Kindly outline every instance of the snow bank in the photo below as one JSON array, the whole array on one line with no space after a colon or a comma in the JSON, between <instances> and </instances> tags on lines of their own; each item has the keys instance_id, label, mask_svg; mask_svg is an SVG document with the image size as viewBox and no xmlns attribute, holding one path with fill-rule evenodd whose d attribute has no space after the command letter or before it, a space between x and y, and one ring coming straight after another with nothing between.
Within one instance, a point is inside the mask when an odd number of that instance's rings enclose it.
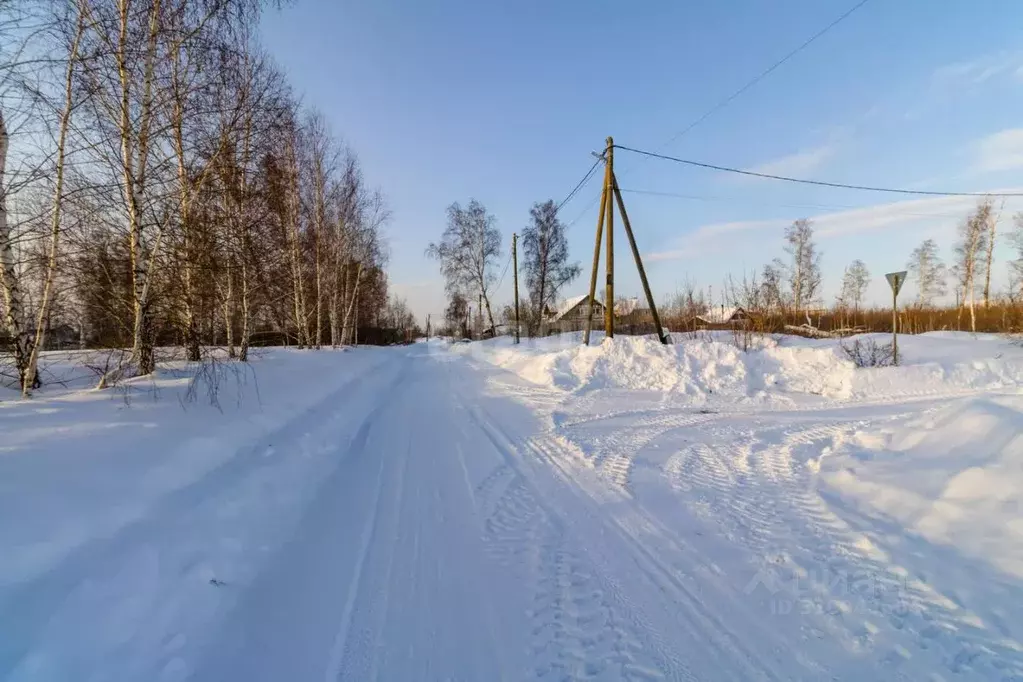
<instances>
[{"instance_id":1,"label":"snow bank","mask_svg":"<svg viewBox=\"0 0 1023 682\"><path fill-rule=\"evenodd\" d=\"M389 352L361 348L352 352L259 350L238 376L227 370L214 375L220 383L219 407L209 404L208 382L200 382L194 403L187 392L196 368L185 363L163 364L155 376L135 379L114 390L96 391L49 386L31 400L0 400L0 520L0 584L0 610L6 618L0 639L0 678L15 680L116 679L125 680L185 679L162 664L174 665L175 650L166 643L202 642L212 625L231 605L231 592L251 582L273 550L291 535L304 507L339 463L338 452L375 404L364 397L375 387L385 397L395 377L380 369ZM75 385L93 385L95 377L65 353L48 364Z\"/></svg>"},{"instance_id":2,"label":"snow bank","mask_svg":"<svg viewBox=\"0 0 1023 682\"><path fill-rule=\"evenodd\" d=\"M676 336L676 343L663 347L655 337L620 336L608 341L596 332L589 347L581 345L581 333L523 340L517 347L506 337L476 343L451 345L452 352L466 354L510 371L535 384L577 393L601 389L625 389L655 391L696 398L714 396L735 400L760 402L798 395L812 395L835 401L883 399L1017 389L1023 385L1023 349L1006 338L944 332L914 336L900 336L900 367L857 369L847 358L838 340L815 340L788 336L752 338L750 351L740 350L729 333L708 333L694 339ZM860 339L874 338L882 344L891 341L889 335L863 335Z\"/></svg>"},{"instance_id":3,"label":"snow bank","mask_svg":"<svg viewBox=\"0 0 1023 682\"><path fill-rule=\"evenodd\" d=\"M1016 389L1023 385L1023 349L1011 340L993 335L974 335L957 332L938 332L914 336L899 336L900 366L895 368L864 369L856 372L852 386L852 396L864 398L887 397L905 397L925 394ZM890 335L865 335L859 338L875 337L879 342L889 343Z\"/></svg>"},{"instance_id":4,"label":"snow bank","mask_svg":"<svg viewBox=\"0 0 1023 682\"><path fill-rule=\"evenodd\" d=\"M839 398L849 394L854 367L851 362L840 357L833 348L783 347L770 338L758 339L758 348L745 353L726 341L683 340L665 347L654 337L619 337L607 340L596 334L591 346L582 346L579 333L526 341L517 347L504 338L454 348L462 352L511 371L531 382L574 392L583 392L606 388L650 390L700 398L712 395L745 400L760 400L773 394L784 393L814 394Z\"/></svg>"},{"instance_id":5,"label":"snow bank","mask_svg":"<svg viewBox=\"0 0 1023 682\"><path fill-rule=\"evenodd\" d=\"M822 460L821 474L835 499L881 526L894 522L908 532L987 563L1008 575L1023 578L1023 462L1023 402L1019 397L961 399L940 410L906 418L880 429L874 428L854 432Z\"/></svg>"}]
</instances>

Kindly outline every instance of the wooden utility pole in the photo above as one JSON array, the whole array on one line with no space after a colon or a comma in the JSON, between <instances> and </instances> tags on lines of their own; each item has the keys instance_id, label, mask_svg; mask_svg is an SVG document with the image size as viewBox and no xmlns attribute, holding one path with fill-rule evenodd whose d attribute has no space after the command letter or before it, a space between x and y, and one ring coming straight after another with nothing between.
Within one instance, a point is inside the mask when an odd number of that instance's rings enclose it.
<instances>
[{"instance_id":1,"label":"wooden utility pole","mask_svg":"<svg viewBox=\"0 0 1023 682\"><path fill-rule=\"evenodd\" d=\"M607 198L609 191L609 167L606 166L603 187L599 207L598 217L589 291L589 307L584 334L584 345L588 345L592 326L598 272L605 213L608 207Z\"/></svg>"},{"instance_id":2,"label":"wooden utility pole","mask_svg":"<svg viewBox=\"0 0 1023 682\"><path fill-rule=\"evenodd\" d=\"M614 143L612 137L607 137L604 155L600 157L605 160L605 174L599 209L589 291L590 307L584 333L584 344L588 345L590 337L603 231L605 220L607 224L605 311L605 338L614 338L614 265L613 220L614 204L617 203L630 246L640 277L658 337L662 344L668 344L669 340L663 329L632 229L613 169L613 155Z\"/></svg>"},{"instance_id":3,"label":"wooden utility pole","mask_svg":"<svg viewBox=\"0 0 1023 682\"><path fill-rule=\"evenodd\" d=\"M614 175L613 164L613 138L609 136L607 140L606 157L608 184L608 188L605 193L607 205L605 214L607 222L606 259L605 319L605 338L614 338L614 279L613 204L612 192L610 188L613 182Z\"/></svg>"},{"instance_id":4,"label":"wooden utility pole","mask_svg":"<svg viewBox=\"0 0 1023 682\"><path fill-rule=\"evenodd\" d=\"M518 280L517 255L517 234L513 233L512 249L513 271L514 302L515 324L515 344L520 343L519 316L519 303Z\"/></svg>"},{"instance_id":5,"label":"wooden utility pole","mask_svg":"<svg viewBox=\"0 0 1023 682\"><path fill-rule=\"evenodd\" d=\"M658 337L662 344L667 344L668 341L664 333L659 316L635 239L616 178L612 171L611 178L613 190L622 219L623 225L627 235L641 281Z\"/></svg>"}]
</instances>

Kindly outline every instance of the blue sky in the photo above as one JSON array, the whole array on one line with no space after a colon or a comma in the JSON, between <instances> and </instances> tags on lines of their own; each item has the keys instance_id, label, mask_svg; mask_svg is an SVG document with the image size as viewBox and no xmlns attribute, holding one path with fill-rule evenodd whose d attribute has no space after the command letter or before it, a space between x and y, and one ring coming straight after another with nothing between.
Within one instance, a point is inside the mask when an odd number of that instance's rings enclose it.
<instances>
[{"instance_id":1,"label":"blue sky","mask_svg":"<svg viewBox=\"0 0 1023 682\"><path fill-rule=\"evenodd\" d=\"M1023 190L1023 4L1017 0L873 0L722 110L666 147L669 139L737 88L850 8L854 0L726 0L688 3L583 1L498 3L463 0L401 1L299 0L294 6L265 15L264 40L306 102L324 112L333 129L360 154L368 179L386 193L394 216L389 226L391 287L422 315L444 309L443 281L422 251L443 232L446 205L476 197L494 214L507 241L526 224L532 202L562 199L582 176L609 134L617 143L725 165L842 182L952 191ZM816 220L825 274L824 297L833 301L844 266L857 257L875 274L868 295L876 301L888 300L882 273L903 268L911 249L926 237L936 238L949 259L957 224L975 202L970 199L921 199L784 184L690 168L617 152L616 169L622 188L685 195L689 198L628 193L625 200L659 301L686 279L718 291L726 274L741 275L782 254L783 227L800 216ZM592 253L597 179L562 211L573 257L586 264ZM616 239L617 294L641 294L623 234ZM511 300L510 273L493 299L498 306ZM1023 203L1008 200L1001 230ZM1007 285L1004 264L995 273L1000 289ZM584 276L563 294L583 292ZM1015 257L1005 243L999 258Z\"/></svg>"}]
</instances>

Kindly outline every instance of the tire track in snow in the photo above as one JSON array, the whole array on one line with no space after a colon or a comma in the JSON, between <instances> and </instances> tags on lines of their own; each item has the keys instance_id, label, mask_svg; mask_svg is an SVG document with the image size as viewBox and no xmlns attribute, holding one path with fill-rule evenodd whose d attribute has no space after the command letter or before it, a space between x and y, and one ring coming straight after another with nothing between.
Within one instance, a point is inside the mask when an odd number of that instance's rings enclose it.
<instances>
[{"instance_id":1,"label":"tire track in snow","mask_svg":"<svg viewBox=\"0 0 1023 682\"><path fill-rule=\"evenodd\" d=\"M633 530L633 523L625 524L616 516L601 515L595 507L587 517L600 527L599 536L610 539L610 550L628 562L656 588L659 601L673 606L676 614L672 624L675 631L681 626L686 628L686 638L696 644L701 659L711 653L720 664L719 673L732 679L767 680L780 679L774 672L775 663L748 646L743 637L728 627L722 617L714 612L688 583L688 576L657 555ZM576 485L575 496L589 506L600 501L589 492L587 483L579 478L579 471L570 465L570 455L560 452L565 447L554 438L537 436L526 443L530 449L554 468L561 471ZM643 515L637 519L630 519L638 527L643 527L646 534L656 538L675 556L691 554L668 529L651 517ZM676 668L670 678L700 679L687 670L681 661L675 660ZM772 641L768 635L757 636L754 641ZM718 593L722 602L735 601Z\"/></svg>"},{"instance_id":2,"label":"tire track in snow","mask_svg":"<svg viewBox=\"0 0 1023 682\"><path fill-rule=\"evenodd\" d=\"M367 518L360 541L354 572L340 619L340 624L329 653L324 682L337 682L344 667L356 602L362 592L364 568L372 541L376 535L383 499L382 495L384 476L388 461L387 457L380 457L380 466L374 486L374 496L371 515ZM360 456L365 451L371 430L376 424L378 418L391 401L390 390L401 382L407 373L404 365L393 382L383 391L377 403L361 424L350 444L348 457ZM398 494L394 500L399 505L401 501L401 496L408 460L407 456L402 464L398 481ZM387 571L391 570L394 551L392 545Z\"/></svg>"},{"instance_id":3,"label":"tire track in snow","mask_svg":"<svg viewBox=\"0 0 1023 682\"><path fill-rule=\"evenodd\" d=\"M674 454L665 470L670 482L686 501L718 527L726 538L750 549L762 559L760 571L766 571L783 590L771 598L794 604L802 616L806 634L843 642L850 650L877 656L884 665L896 667L923 655L935 655L954 674L986 667L999 669L999 658L989 643L968 635L959 624L965 614L949 608L949 601L925 584L910 578L911 574L836 514L817 491L819 462L829 448L840 444L850 433L901 416L888 414L871 421L853 417L816 424L757 425L755 430L718 444L699 442ZM748 453L744 458L728 455L737 449ZM858 591L857 583L869 583L871 590ZM743 459L752 467L743 471ZM1012 664L1004 664L1005 671L1013 670Z\"/></svg>"},{"instance_id":4,"label":"tire track in snow","mask_svg":"<svg viewBox=\"0 0 1023 682\"><path fill-rule=\"evenodd\" d=\"M587 562L572 547L572 542L540 506L520 476L516 475L498 500L493 514L484 521L484 537L494 558L524 574L533 586L533 596L529 611L531 626L529 652L533 667L528 676L539 680L654 680L662 677L648 662L644 667L642 648L636 639L627 633L627 622L618 616L618 609Z\"/></svg>"},{"instance_id":5,"label":"tire track in snow","mask_svg":"<svg viewBox=\"0 0 1023 682\"><path fill-rule=\"evenodd\" d=\"M600 421L595 422L588 420L558 427L557 431L576 443L585 442L589 446L579 449L595 469L614 486L627 492L636 454L650 442L667 431L692 427L715 419L717 415L709 413L686 413L658 414L638 419L629 429L617 428Z\"/></svg>"},{"instance_id":6,"label":"tire track in snow","mask_svg":"<svg viewBox=\"0 0 1023 682\"><path fill-rule=\"evenodd\" d=\"M8 662L15 670L32 642L40 641L47 629L60 619L67 603L111 580L145 547L179 547L190 556L164 555L161 560L162 575L168 580L176 568L184 574L197 563L190 548L167 539L192 533L191 523L216 523L216 514L228 508L220 497L231 496L232 491L279 464L283 456L298 451L315 439L317 445L335 429L342 430L349 423L342 418L351 410L350 394L370 378L379 378L379 366L371 364L355 377L349 378L304 411L244 446L196 479L158 498L133 521L120 527L106 537L96 536L71 551L50 569L18 587L0 606L0 612L19 613L19 627L0 638L0 678ZM173 596L168 592L166 607L173 608ZM159 627L159 618L150 620L152 627ZM175 562L187 560L188 565L178 567ZM394 380L399 380L402 372L397 371Z\"/></svg>"},{"instance_id":7,"label":"tire track in snow","mask_svg":"<svg viewBox=\"0 0 1023 682\"><path fill-rule=\"evenodd\" d=\"M360 593L363 580L363 571L371 542L375 534L383 497L381 493L386 461L382 459L375 485L373 511L364 526L357 553L355 572L349 586L344 608L341 615L340 626L328 656L328 660L324 678L325 682L337 682L344 662L346 647L353 618L355 602Z\"/></svg>"},{"instance_id":8,"label":"tire track in snow","mask_svg":"<svg viewBox=\"0 0 1023 682\"><path fill-rule=\"evenodd\" d=\"M505 434L476 408L467 406L466 411L506 461L487 476L479 487L487 490L495 487L495 481L511 477L483 524L483 534L490 556L518 571L532 586L533 597L529 612L531 624L529 652L533 668L526 673L531 680L620 680L648 682L665 678L654 658L650 657L632 631L637 628L636 620L624 617L627 610L616 591L579 549L565 527L538 498L532 486L514 463L513 446Z\"/></svg>"}]
</instances>

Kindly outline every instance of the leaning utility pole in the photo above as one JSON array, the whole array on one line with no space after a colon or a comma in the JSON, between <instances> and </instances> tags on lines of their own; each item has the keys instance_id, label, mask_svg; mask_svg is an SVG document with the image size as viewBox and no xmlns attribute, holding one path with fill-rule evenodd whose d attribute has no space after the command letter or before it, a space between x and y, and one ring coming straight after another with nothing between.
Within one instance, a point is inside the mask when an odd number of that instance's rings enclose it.
<instances>
[{"instance_id":1,"label":"leaning utility pole","mask_svg":"<svg viewBox=\"0 0 1023 682\"><path fill-rule=\"evenodd\" d=\"M615 202L621 214L624 227L627 235L658 337L662 344L668 344L668 338L664 332L625 207L613 168L613 138L608 137L603 158L606 164L597 225L594 253L589 290L590 306L584 333L584 344L588 345L591 332L603 228L606 217L607 229L605 308L605 338L614 338L614 261L613 238L613 212Z\"/></svg>"},{"instance_id":2,"label":"leaning utility pole","mask_svg":"<svg viewBox=\"0 0 1023 682\"><path fill-rule=\"evenodd\" d=\"M515 323L515 344L520 343L519 318L519 303L518 280L517 257L517 234L513 233L512 249L513 271L514 301Z\"/></svg>"},{"instance_id":3,"label":"leaning utility pole","mask_svg":"<svg viewBox=\"0 0 1023 682\"><path fill-rule=\"evenodd\" d=\"M652 319L656 327L658 337L662 344L668 344L659 316L635 239L616 178L612 171L612 187L622 219L623 223L637 267L646 299L650 308Z\"/></svg>"}]
</instances>

